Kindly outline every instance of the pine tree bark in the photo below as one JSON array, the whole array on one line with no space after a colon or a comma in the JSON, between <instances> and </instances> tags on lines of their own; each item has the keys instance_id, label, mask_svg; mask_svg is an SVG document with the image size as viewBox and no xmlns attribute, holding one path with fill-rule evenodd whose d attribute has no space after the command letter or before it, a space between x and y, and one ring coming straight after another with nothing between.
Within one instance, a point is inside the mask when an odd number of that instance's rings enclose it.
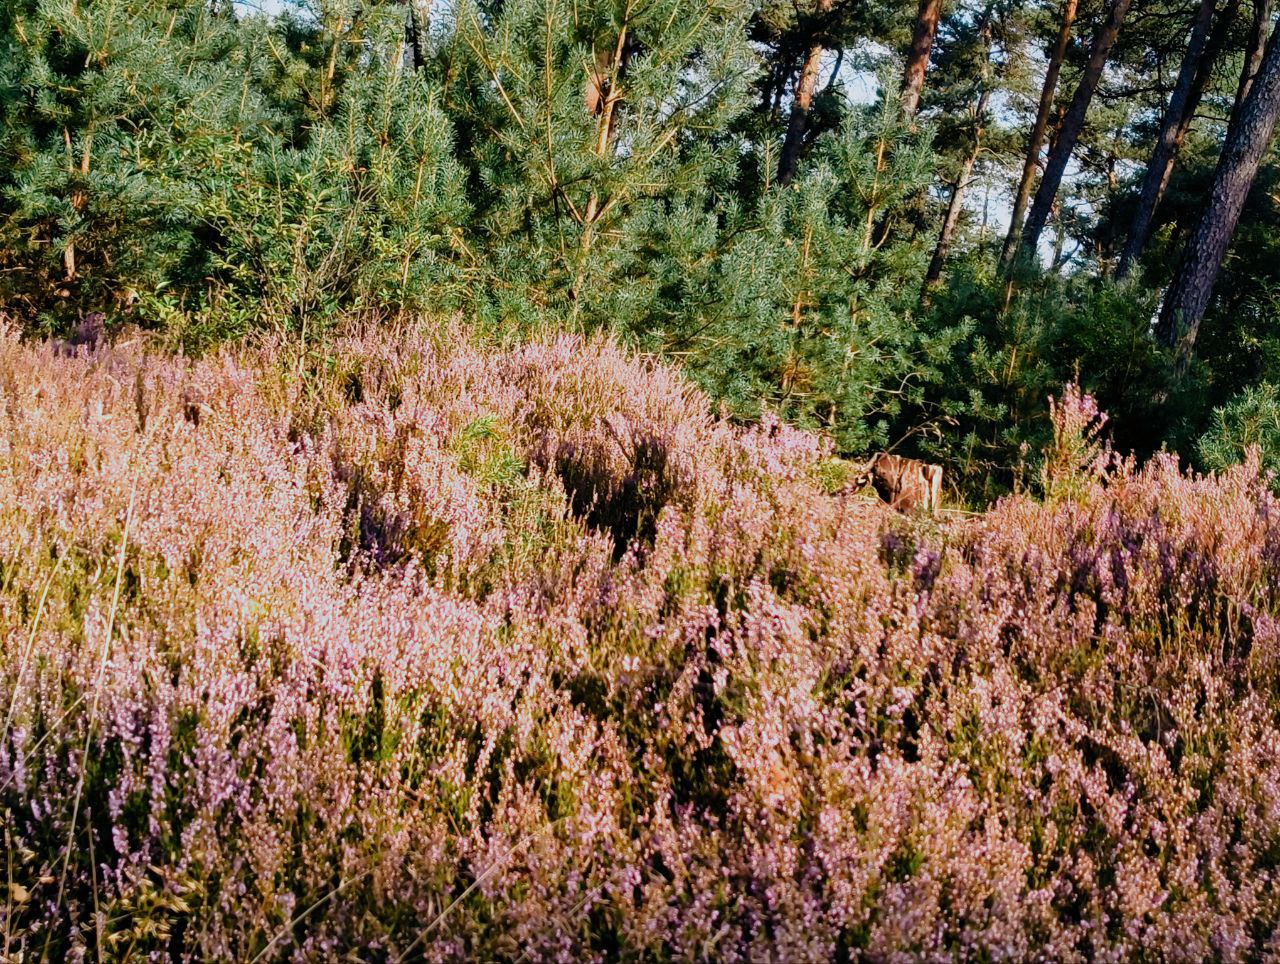
<instances>
[{"instance_id":1,"label":"pine tree bark","mask_svg":"<svg viewBox=\"0 0 1280 964\"><path fill-rule=\"evenodd\" d=\"M405 0L407 9L406 14L406 64L410 69L423 70L428 62L429 54L428 44L431 0Z\"/></svg>"},{"instance_id":2,"label":"pine tree bark","mask_svg":"<svg viewBox=\"0 0 1280 964\"><path fill-rule=\"evenodd\" d=\"M622 99L621 80L629 60L635 52L625 23L619 31L610 57L606 61L598 51L595 62L587 78L584 99L588 113L595 116L597 126L594 152L597 158L606 159L614 149L614 129L617 105ZM574 282L569 293L573 303L572 313L575 318L581 304L576 294L581 290L596 231L597 223L613 207L614 199L602 203L599 193L593 190L590 194L581 218L582 233L579 248L579 258Z\"/></svg>"},{"instance_id":3,"label":"pine tree bark","mask_svg":"<svg viewBox=\"0 0 1280 964\"><path fill-rule=\"evenodd\" d=\"M1197 71L1178 131L1178 142L1180 146L1191 126L1204 94L1212 80L1213 72L1218 59L1228 43L1239 8L1240 0L1230 0L1222 12L1218 15ZM1165 187L1169 178L1165 177Z\"/></svg>"},{"instance_id":4,"label":"pine tree bark","mask_svg":"<svg viewBox=\"0 0 1280 964\"><path fill-rule=\"evenodd\" d=\"M1156 334L1163 345L1175 349L1179 374L1185 372L1218 275L1262 159L1268 149L1280 111L1280 34L1272 36L1239 114L1237 123L1229 128L1205 211L1188 241L1181 267L1164 300Z\"/></svg>"},{"instance_id":5,"label":"pine tree bark","mask_svg":"<svg viewBox=\"0 0 1280 964\"><path fill-rule=\"evenodd\" d=\"M929 291L938 285L950 250L963 206L964 198L972 178L972 172L981 149L984 121L991 89L987 86L982 91L975 109L975 126L970 150L965 157L959 177L955 183L937 243L926 273L922 300L927 300Z\"/></svg>"},{"instance_id":6,"label":"pine tree bark","mask_svg":"<svg viewBox=\"0 0 1280 964\"><path fill-rule=\"evenodd\" d=\"M1000 265L1002 271L1007 271L1016 256L1021 232L1049 122L1059 77L1078 7L1078 0L1065 0L1058 37L1048 62L1037 113L1031 132L1023 168L1015 197L1009 228L1002 247Z\"/></svg>"},{"instance_id":7,"label":"pine tree bark","mask_svg":"<svg viewBox=\"0 0 1280 964\"><path fill-rule=\"evenodd\" d=\"M824 46L815 36L806 54L794 92L792 108L780 156L777 177L779 183L787 183L794 175L802 147L808 130L809 116L817 83ZM821 29L821 23L831 11L832 0L818 0L816 11L817 16L814 33Z\"/></svg>"},{"instance_id":8,"label":"pine tree bark","mask_svg":"<svg viewBox=\"0 0 1280 964\"><path fill-rule=\"evenodd\" d=\"M1254 0L1253 12L1254 14L1248 46L1245 52L1244 61L1235 99L1228 124L1229 128L1237 122L1244 102L1259 70L1271 28L1272 0Z\"/></svg>"},{"instance_id":9,"label":"pine tree bark","mask_svg":"<svg viewBox=\"0 0 1280 964\"><path fill-rule=\"evenodd\" d=\"M1201 0L1192 28L1176 82L1165 111L1155 145L1143 180L1135 213L1115 274L1117 281L1127 277L1134 262L1140 254L1147 239L1157 206L1164 192L1186 129L1187 109L1192 89L1204 58L1211 24L1214 14L1215 0Z\"/></svg>"},{"instance_id":10,"label":"pine tree bark","mask_svg":"<svg viewBox=\"0 0 1280 964\"><path fill-rule=\"evenodd\" d=\"M1152 223L1169 185L1178 153L1192 124L1204 94L1212 80L1214 68L1230 37L1239 7L1239 0L1231 0L1217 18L1200 63L1175 136L1175 151L1166 159L1152 213ZM1147 241L1150 235L1150 223L1147 228ZM1134 258L1141 254L1140 248Z\"/></svg>"},{"instance_id":11,"label":"pine tree bark","mask_svg":"<svg viewBox=\"0 0 1280 964\"><path fill-rule=\"evenodd\" d=\"M1034 260L1041 235L1055 202L1061 182L1085 122L1087 112L1101 79L1108 56L1131 5L1131 0L1113 0L1107 20L1094 38L1089 59L1062 123L1060 131L1046 161L1045 171L1035 196L1022 234L1021 253Z\"/></svg>"},{"instance_id":12,"label":"pine tree bark","mask_svg":"<svg viewBox=\"0 0 1280 964\"><path fill-rule=\"evenodd\" d=\"M942 0L920 0L911 47L906 63L901 93L901 103L904 116L911 119L917 112L926 74L927 68L941 15Z\"/></svg>"}]
</instances>

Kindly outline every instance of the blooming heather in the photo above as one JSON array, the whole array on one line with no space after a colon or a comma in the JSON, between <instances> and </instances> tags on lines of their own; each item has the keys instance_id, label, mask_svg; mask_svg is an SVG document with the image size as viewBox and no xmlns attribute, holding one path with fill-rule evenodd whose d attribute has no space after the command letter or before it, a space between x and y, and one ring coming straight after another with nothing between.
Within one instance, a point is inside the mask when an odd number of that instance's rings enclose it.
<instances>
[{"instance_id":1,"label":"blooming heather","mask_svg":"<svg viewBox=\"0 0 1280 964\"><path fill-rule=\"evenodd\" d=\"M707 401L669 368L635 359L608 341L558 337L506 349L476 346L461 331L360 332L300 355L296 344L226 352L198 361L148 354L142 345L37 346L0 335L0 805L4 815L3 954L24 959L328 960L872 959L1249 960L1280 952L1280 509L1255 459L1214 478L1189 477L1167 456L1140 468L1098 454L1092 400L1072 390L1054 405L1062 459L1080 467L1044 504L1013 496L980 518L943 524L902 518L858 497L828 494L831 454L823 440L772 421L745 429L711 417Z\"/></svg>"}]
</instances>

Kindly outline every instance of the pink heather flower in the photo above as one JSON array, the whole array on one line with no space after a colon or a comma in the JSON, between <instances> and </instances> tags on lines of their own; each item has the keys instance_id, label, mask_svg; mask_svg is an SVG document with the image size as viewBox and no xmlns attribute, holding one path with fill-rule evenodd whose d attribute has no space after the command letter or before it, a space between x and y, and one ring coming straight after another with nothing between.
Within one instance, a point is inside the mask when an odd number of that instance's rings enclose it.
<instances>
[{"instance_id":1,"label":"pink heather flower","mask_svg":"<svg viewBox=\"0 0 1280 964\"><path fill-rule=\"evenodd\" d=\"M917 526L824 492L830 442L768 418L746 429L712 417L709 403L674 370L603 340L556 336L512 348L478 347L460 330L354 331L328 346L334 367L283 376L269 345L186 361L93 342L68 351L0 333L0 690L0 787L12 872L5 933L71 960L99 944L191 960L372 958L586 960L619 956L724 959L1258 959L1277 951L1276 859L1280 806L1280 512L1255 459L1216 478L1185 475L1170 456L1139 467L1110 454L1096 402L1071 385L1054 404L1046 503L1012 496L972 523Z\"/></svg>"}]
</instances>

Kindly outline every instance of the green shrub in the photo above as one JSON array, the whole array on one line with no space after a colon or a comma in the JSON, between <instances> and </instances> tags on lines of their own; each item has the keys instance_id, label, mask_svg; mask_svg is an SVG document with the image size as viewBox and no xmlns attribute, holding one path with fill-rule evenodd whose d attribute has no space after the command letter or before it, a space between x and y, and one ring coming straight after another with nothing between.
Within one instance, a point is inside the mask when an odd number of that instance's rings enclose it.
<instances>
[{"instance_id":1,"label":"green shrub","mask_svg":"<svg viewBox=\"0 0 1280 964\"><path fill-rule=\"evenodd\" d=\"M1280 390L1272 383L1265 382L1245 389L1224 405L1214 410L1210 427L1200 438L1196 446L1196 452L1202 465L1212 471L1222 471L1244 460L1250 447L1257 447L1263 468L1273 473L1280 473Z\"/></svg>"}]
</instances>

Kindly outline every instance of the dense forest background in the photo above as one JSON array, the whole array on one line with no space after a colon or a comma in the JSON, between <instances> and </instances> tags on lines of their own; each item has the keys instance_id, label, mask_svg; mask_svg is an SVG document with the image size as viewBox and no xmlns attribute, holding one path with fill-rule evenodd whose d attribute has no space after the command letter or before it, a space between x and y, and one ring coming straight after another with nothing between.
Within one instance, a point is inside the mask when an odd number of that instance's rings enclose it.
<instances>
[{"instance_id":1,"label":"dense forest background","mask_svg":"<svg viewBox=\"0 0 1280 964\"><path fill-rule=\"evenodd\" d=\"M0 304L30 332L66 335L95 325L155 328L190 351L264 329L314 342L344 318L412 312L464 317L484 337L511 339L545 327L613 331L637 348L677 359L733 415L751 419L765 409L830 433L849 455L883 446L945 462L956 494L976 502L1020 484L1048 429L1043 398L1075 379L1112 413L1116 442L1143 455L1168 445L1202 468L1222 468L1258 441L1269 466L1280 469L1280 198L1270 141L1280 103L1280 57L1270 0L856 0L407 0L324 0L260 12L223 0L5 0L0 5Z\"/></svg>"}]
</instances>

